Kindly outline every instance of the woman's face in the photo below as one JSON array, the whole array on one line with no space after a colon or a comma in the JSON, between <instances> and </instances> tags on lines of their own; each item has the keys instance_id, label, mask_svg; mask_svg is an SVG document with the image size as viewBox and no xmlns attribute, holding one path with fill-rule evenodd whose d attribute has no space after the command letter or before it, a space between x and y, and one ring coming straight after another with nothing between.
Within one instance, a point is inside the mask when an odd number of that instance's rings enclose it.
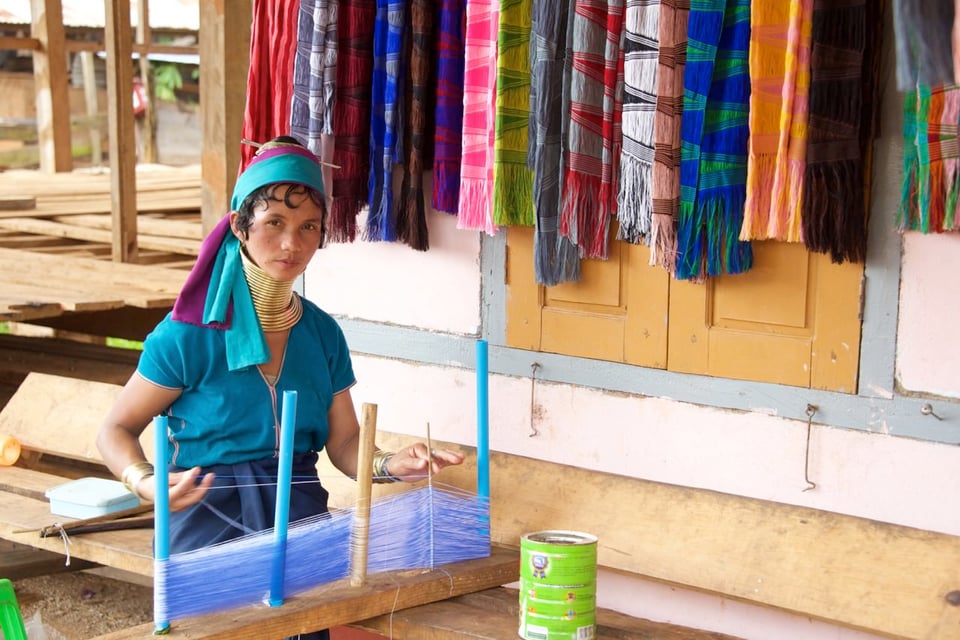
<instances>
[{"instance_id":1,"label":"woman's face","mask_svg":"<svg viewBox=\"0 0 960 640\"><path fill-rule=\"evenodd\" d=\"M245 246L248 257L265 272L276 280L287 281L293 280L303 273L312 257L320 245L322 236L322 209L305 193L291 193L286 199L288 187L280 187L276 193L276 197L261 203L254 208L252 221L247 231L247 238L237 227L238 212L231 212L231 229ZM292 206L286 205L285 198Z\"/></svg>"}]
</instances>

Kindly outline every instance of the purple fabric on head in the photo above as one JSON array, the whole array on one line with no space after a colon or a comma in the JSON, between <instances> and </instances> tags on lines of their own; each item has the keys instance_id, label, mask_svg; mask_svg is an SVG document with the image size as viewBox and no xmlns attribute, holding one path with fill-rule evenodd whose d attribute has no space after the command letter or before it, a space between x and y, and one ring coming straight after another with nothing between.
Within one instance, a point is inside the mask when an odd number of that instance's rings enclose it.
<instances>
[{"instance_id":1,"label":"purple fabric on head","mask_svg":"<svg viewBox=\"0 0 960 640\"><path fill-rule=\"evenodd\" d=\"M201 326L208 326L225 329L230 326L230 319L229 314L225 323L204 323L203 318L205 303L210 284L213 267L223 240L230 231L229 215L225 215L203 241L200 250L197 260L191 270L183 287L174 304L172 315L174 320Z\"/></svg>"}]
</instances>

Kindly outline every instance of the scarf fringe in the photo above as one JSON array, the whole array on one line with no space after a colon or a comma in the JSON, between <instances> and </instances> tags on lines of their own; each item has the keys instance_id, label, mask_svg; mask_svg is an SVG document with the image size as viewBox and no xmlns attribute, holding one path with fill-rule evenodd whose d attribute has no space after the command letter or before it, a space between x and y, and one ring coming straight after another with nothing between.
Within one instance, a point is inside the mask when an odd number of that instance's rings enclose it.
<instances>
[{"instance_id":1,"label":"scarf fringe","mask_svg":"<svg viewBox=\"0 0 960 640\"><path fill-rule=\"evenodd\" d=\"M862 262L866 256L866 231L867 217L862 189L850 188L863 182L863 166L861 160L849 160L841 162L807 164L804 185L805 208L802 224L804 242L808 249L821 253L829 253L833 262L840 264L845 261Z\"/></svg>"},{"instance_id":2,"label":"scarf fringe","mask_svg":"<svg viewBox=\"0 0 960 640\"><path fill-rule=\"evenodd\" d=\"M402 189L402 195L395 204L397 219L397 238L412 248L419 251L427 251L429 247L428 228L425 213L422 191L408 186Z\"/></svg>"},{"instance_id":3,"label":"scarf fringe","mask_svg":"<svg viewBox=\"0 0 960 640\"><path fill-rule=\"evenodd\" d=\"M567 175L559 221L560 235L570 239L580 250L583 257L597 259L607 259L608 255L607 239L609 230L609 201L602 192L601 177L572 172Z\"/></svg>"},{"instance_id":4,"label":"scarf fringe","mask_svg":"<svg viewBox=\"0 0 960 640\"><path fill-rule=\"evenodd\" d=\"M774 155L768 154L757 155L751 154L749 166L748 186L744 211L744 218L739 238L742 242L757 239L767 239L770 227L776 224L775 215L771 215L771 209L774 181L777 165L777 159Z\"/></svg>"},{"instance_id":5,"label":"scarf fringe","mask_svg":"<svg viewBox=\"0 0 960 640\"><path fill-rule=\"evenodd\" d=\"M533 206L533 174L526 164L504 163L498 163L495 168L496 176L494 181L493 206L493 222L497 225L511 225L534 226Z\"/></svg>"},{"instance_id":6,"label":"scarf fringe","mask_svg":"<svg viewBox=\"0 0 960 640\"><path fill-rule=\"evenodd\" d=\"M347 196L345 197L331 199L329 218L326 231L326 241L340 243L353 242L357 235L357 215L367 204L366 200Z\"/></svg>"},{"instance_id":7,"label":"scarf fringe","mask_svg":"<svg viewBox=\"0 0 960 640\"><path fill-rule=\"evenodd\" d=\"M566 282L578 281L581 277L581 262L578 248L569 239L554 234L555 246L547 247L540 246L542 242L550 240L538 233L534 237L535 273L536 281L540 284L546 286L553 286Z\"/></svg>"},{"instance_id":8,"label":"scarf fringe","mask_svg":"<svg viewBox=\"0 0 960 640\"><path fill-rule=\"evenodd\" d=\"M653 168L650 163L629 155L623 155L621 163L621 175L619 185L617 218L619 223L617 239L639 245L651 231L652 214L651 210L652 192L652 176Z\"/></svg>"},{"instance_id":9,"label":"scarf fringe","mask_svg":"<svg viewBox=\"0 0 960 640\"><path fill-rule=\"evenodd\" d=\"M489 214L490 204L489 181L481 179L462 178L459 195L459 205L457 228L461 230L476 230L483 231L492 236L497 233L497 228Z\"/></svg>"},{"instance_id":10,"label":"scarf fringe","mask_svg":"<svg viewBox=\"0 0 960 640\"><path fill-rule=\"evenodd\" d=\"M682 255L678 255L676 277L681 280L698 280L704 277L741 273L751 269L753 261L752 247L749 242L740 241L738 237L745 196L742 189L734 187L698 193L697 206L681 203L681 209L687 208L687 213L681 211L678 233L678 245L688 248Z\"/></svg>"},{"instance_id":11,"label":"scarf fringe","mask_svg":"<svg viewBox=\"0 0 960 640\"><path fill-rule=\"evenodd\" d=\"M459 205L460 187L460 164L458 160L444 161L435 160L433 167L433 183L432 206L436 211L452 214L457 214Z\"/></svg>"},{"instance_id":12,"label":"scarf fringe","mask_svg":"<svg viewBox=\"0 0 960 640\"><path fill-rule=\"evenodd\" d=\"M672 273L676 270L677 258L677 244L675 224L675 219L672 215L654 214L651 221L651 229L649 237L650 253L649 266L659 266Z\"/></svg>"},{"instance_id":13,"label":"scarf fringe","mask_svg":"<svg viewBox=\"0 0 960 640\"><path fill-rule=\"evenodd\" d=\"M771 216L768 232L768 238L788 242L802 242L803 187L806 170L806 162L798 160L788 160L785 170L778 172L773 189L778 199L772 204L777 211L786 212L786 216ZM781 182L787 183L781 186Z\"/></svg>"}]
</instances>

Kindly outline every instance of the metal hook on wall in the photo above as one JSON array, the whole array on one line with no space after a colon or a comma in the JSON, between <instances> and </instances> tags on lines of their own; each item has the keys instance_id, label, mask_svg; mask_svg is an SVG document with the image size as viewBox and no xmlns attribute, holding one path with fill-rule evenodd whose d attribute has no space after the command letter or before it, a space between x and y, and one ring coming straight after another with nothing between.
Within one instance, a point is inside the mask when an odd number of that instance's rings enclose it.
<instances>
[{"instance_id":1,"label":"metal hook on wall","mask_svg":"<svg viewBox=\"0 0 960 640\"><path fill-rule=\"evenodd\" d=\"M534 437L539 435L539 432L536 427L535 397L536 381L536 373L541 367L540 363L534 361L531 366L532 371L531 376L530 407L529 411L531 432L528 437Z\"/></svg>"},{"instance_id":2,"label":"metal hook on wall","mask_svg":"<svg viewBox=\"0 0 960 640\"><path fill-rule=\"evenodd\" d=\"M805 492L817 488L816 483L810 480L809 473L810 446L812 427L812 421L814 416L818 410L817 406L808 403L806 408L807 424L806 445L804 471L804 476L807 487L802 490Z\"/></svg>"}]
</instances>

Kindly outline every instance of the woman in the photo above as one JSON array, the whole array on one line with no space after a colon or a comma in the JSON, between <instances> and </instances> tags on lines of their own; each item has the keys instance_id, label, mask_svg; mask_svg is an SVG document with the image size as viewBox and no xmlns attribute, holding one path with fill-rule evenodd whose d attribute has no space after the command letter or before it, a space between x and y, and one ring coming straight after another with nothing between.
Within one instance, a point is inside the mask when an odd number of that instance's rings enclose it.
<instances>
[{"instance_id":1,"label":"woman","mask_svg":"<svg viewBox=\"0 0 960 640\"><path fill-rule=\"evenodd\" d=\"M316 468L319 450L325 449L332 463L347 476L357 477L359 426L350 391L355 382L348 346L336 320L291 290L324 239L325 208L321 170L317 158L291 138L279 138L264 145L238 179L231 202L232 210L207 238L172 312L147 337L136 372L125 385L98 432L97 445L107 466L141 499L154 500L153 471L139 444L139 436L157 414L169 416L170 462L169 488L171 554L191 550L271 527L276 493L281 400L284 390L297 390L297 402L290 521L327 512L327 493L319 483ZM446 466L463 462L463 455L417 444L395 453L376 451L374 458L374 481L417 480Z\"/></svg>"}]
</instances>

